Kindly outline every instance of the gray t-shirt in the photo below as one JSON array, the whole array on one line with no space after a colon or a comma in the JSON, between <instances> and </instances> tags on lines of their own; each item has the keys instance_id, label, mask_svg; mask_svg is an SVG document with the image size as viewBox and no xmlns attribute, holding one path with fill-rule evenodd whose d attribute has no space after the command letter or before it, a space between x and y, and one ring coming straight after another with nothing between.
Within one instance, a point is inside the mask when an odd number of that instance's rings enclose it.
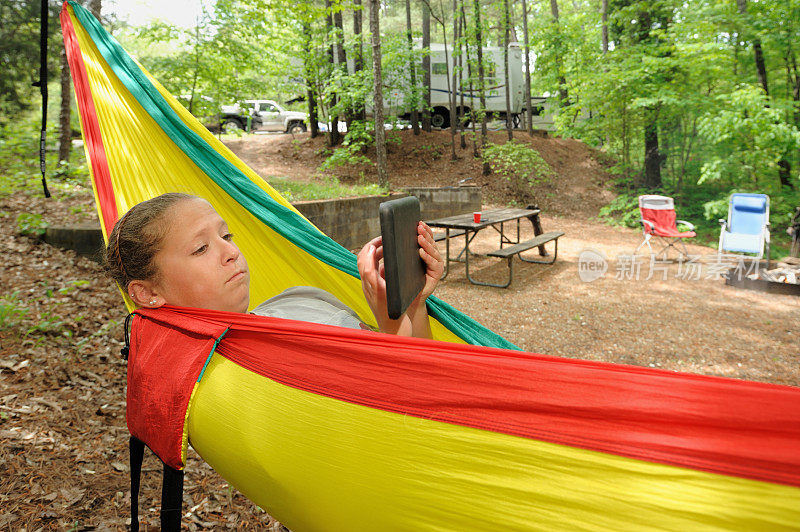
<instances>
[{"instance_id":1,"label":"gray t-shirt","mask_svg":"<svg viewBox=\"0 0 800 532\"><path fill-rule=\"evenodd\" d=\"M265 301L252 310L252 314L263 316L297 320L336 326L360 329L370 329L370 327L363 323L355 312L327 291L315 287L303 286L294 286Z\"/></svg>"}]
</instances>

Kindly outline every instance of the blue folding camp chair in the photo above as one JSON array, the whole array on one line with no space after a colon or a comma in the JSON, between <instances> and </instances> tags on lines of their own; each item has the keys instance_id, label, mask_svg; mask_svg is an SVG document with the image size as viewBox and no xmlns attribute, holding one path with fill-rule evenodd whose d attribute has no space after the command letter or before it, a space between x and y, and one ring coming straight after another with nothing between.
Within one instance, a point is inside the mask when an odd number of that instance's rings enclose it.
<instances>
[{"instance_id":1,"label":"blue folding camp chair","mask_svg":"<svg viewBox=\"0 0 800 532\"><path fill-rule=\"evenodd\" d=\"M757 259L761 259L766 252L767 260L769 264L769 245L770 241L769 224L769 197L764 194L735 193L731 195L727 220L720 218L721 232L719 243L719 252L750 253L755 255Z\"/></svg>"}]
</instances>

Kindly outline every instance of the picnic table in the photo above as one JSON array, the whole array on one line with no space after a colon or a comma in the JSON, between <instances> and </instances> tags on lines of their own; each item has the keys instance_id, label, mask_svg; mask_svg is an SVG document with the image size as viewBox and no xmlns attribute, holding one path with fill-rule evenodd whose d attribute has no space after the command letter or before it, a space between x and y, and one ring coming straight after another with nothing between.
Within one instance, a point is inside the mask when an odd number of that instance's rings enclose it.
<instances>
[{"instance_id":1,"label":"picnic table","mask_svg":"<svg viewBox=\"0 0 800 532\"><path fill-rule=\"evenodd\" d=\"M451 262L464 262L467 279L474 284L504 288L510 286L513 276L512 259L515 254L524 262L550 264L556 260L558 239L564 232L555 232L543 233L539 219L540 210L536 208L506 208L481 211L481 221L475 222L472 213L458 215L427 221L428 226L445 229L445 235L436 238L437 241L445 240L446 250L445 269L443 279L448 273ZM504 285L476 280L472 277L469 270L470 255L478 255L470 250L470 245L479 232L490 227L499 234L499 249L484 255L507 259L508 269L508 278ZM519 254L538 246L540 256L549 256L543 244L555 240L554 256L548 260L526 259ZM520 241L520 223L523 218L528 219L533 226L535 238L523 242ZM464 246L455 257L451 257L450 240L464 235ZM515 241L505 230L505 223L516 221L516 236Z\"/></svg>"}]
</instances>

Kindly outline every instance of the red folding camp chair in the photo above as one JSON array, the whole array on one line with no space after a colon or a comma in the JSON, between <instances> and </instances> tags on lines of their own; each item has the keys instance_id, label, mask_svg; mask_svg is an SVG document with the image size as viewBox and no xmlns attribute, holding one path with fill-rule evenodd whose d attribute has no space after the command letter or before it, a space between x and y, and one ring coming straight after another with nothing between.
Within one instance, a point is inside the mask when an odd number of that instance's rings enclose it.
<instances>
[{"instance_id":1,"label":"red folding camp chair","mask_svg":"<svg viewBox=\"0 0 800 532\"><path fill-rule=\"evenodd\" d=\"M652 237L658 237L665 246L655 255L657 259L663 252L665 260L671 247L681 255L688 257L688 252L682 239L695 237L694 224L681 220L676 220L673 198L657 195L643 195L638 197L641 216L640 223L643 229L644 239L634 251L634 256L646 244L650 250L650 254L654 254L650 241ZM682 232L676 228L678 223L688 226L690 230Z\"/></svg>"}]
</instances>

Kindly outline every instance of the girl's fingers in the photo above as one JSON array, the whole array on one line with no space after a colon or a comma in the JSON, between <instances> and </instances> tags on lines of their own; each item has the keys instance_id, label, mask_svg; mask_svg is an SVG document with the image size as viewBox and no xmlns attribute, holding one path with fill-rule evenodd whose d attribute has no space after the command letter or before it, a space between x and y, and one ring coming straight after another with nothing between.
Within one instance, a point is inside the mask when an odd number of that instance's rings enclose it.
<instances>
[{"instance_id":1,"label":"girl's fingers","mask_svg":"<svg viewBox=\"0 0 800 532\"><path fill-rule=\"evenodd\" d=\"M425 251L429 255L439 260L441 256L439 251L432 239L424 238L421 234L418 238L418 242L420 246L421 251Z\"/></svg>"},{"instance_id":2,"label":"girl's fingers","mask_svg":"<svg viewBox=\"0 0 800 532\"><path fill-rule=\"evenodd\" d=\"M432 237L432 231L430 227L424 222L420 221L418 225L418 233L421 235L428 235Z\"/></svg>"}]
</instances>

